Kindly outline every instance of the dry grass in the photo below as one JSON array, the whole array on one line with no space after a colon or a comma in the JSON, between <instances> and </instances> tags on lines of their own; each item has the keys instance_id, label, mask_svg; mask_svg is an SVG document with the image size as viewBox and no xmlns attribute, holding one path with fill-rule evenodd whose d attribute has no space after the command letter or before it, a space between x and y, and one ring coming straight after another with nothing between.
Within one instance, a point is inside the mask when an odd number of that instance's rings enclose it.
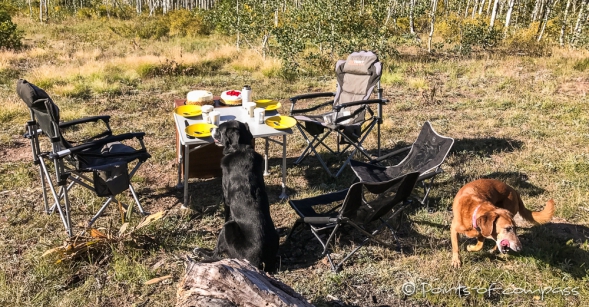
<instances>
[{"instance_id":1,"label":"dry grass","mask_svg":"<svg viewBox=\"0 0 589 307\"><path fill-rule=\"evenodd\" d=\"M172 101L193 89L207 89L215 93L252 84L255 97L280 99L287 111L287 97L304 92L333 91L335 84L332 74L290 82L275 77L280 63L249 51L237 52L230 41L217 37L158 41L126 40L114 34L97 21L42 25L19 19L15 21L25 30L29 48L21 53L0 52L0 92L3 98L0 114L0 176L0 305L35 306L78 306L82 300L87 306L169 306L175 296L177 282L183 273L183 258L196 246L213 247L222 222L220 179L195 180L190 186L192 213L179 212L181 193L176 190L176 167ZM550 57L539 58L486 55L470 59L425 57L413 48L387 64L382 84L391 103L385 107L383 147L389 149L412 142L426 119L439 132L457 140L431 195L430 211L422 207L409 212L399 230L402 252L372 245L360 251L339 275L331 272L320 254L320 248L307 230L295 235L292 244L281 246L281 270L276 276L319 306L432 305L459 305L570 306L588 300L589 230L589 132L588 78L586 72L575 68L588 56L587 52L555 49ZM29 112L13 90L18 76L43 86L60 106L66 119L95 114L111 114L115 132L146 131L146 143L153 157L138 171L135 180L144 205L149 211L169 210L167 217L142 229L148 239L145 244L118 243L59 265L41 255L50 248L61 245L66 236L57 216L43 216L38 172L30 160L29 144L21 137ZM464 183L483 176L504 180L518 189L528 207L539 210L550 197L558 204L554 223L538 227L524 224L519 233L525 251L505 256L463 252L463 269L450 268L449 209L454 194ZM297 133L289 138L287 187L292 199L309 196L348 187L353 176L348 170L337 180L329 179L313 159L298 166L291 164L305 145ZM288 204L279 200L281 147L270 146L271 175L266 179L273 217L277 227L290 228L297 217ZM78 188L72 194L75 221L85 221L102 202L89 192ZM101 227L120 224L118 212L113 205L96 224ZM513 290L536 290L560 287L560 293L513 293ZM349 250L351 244L343 236L334 250L337 255ZM171 71L174 63L185 65L199 73L185 74ZM402 287L409 282L418 287L414 296L403 295ZM151 278L168 275L174 277L158 284L144 285ZM144 75L146 67L156 67L163 74ZM460 286L469 287L470 295L452 290ZM375 148L374 134L366 143L368 148ZM478 294L489 287L505 289Z\"/></svg>"}]
</instances>

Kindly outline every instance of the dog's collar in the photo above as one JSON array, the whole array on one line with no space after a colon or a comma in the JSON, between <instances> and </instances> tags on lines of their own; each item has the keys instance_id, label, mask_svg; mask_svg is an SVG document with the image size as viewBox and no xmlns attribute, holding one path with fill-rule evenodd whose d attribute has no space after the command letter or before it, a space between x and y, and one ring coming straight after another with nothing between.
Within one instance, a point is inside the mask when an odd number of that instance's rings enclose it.
<instances>
[{"instance_id":1,"label":"dog's collar","mask_svg":"<svg viewBox=\"0 0 589 307\"><path fill-rule=\"evenodd\" d=\"M473 213L472 218L472 225L474 229L479 230L478 226L477 225L476 218L476 214L478 210L480 207L480 205L476 207Z\"/></svg>"}]
</instances>

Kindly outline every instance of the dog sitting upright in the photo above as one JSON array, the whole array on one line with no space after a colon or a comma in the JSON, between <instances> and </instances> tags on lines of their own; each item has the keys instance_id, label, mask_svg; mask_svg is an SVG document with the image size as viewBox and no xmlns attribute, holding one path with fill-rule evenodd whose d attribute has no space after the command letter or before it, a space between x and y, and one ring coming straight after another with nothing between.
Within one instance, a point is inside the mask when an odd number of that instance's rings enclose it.
<instances>
[{"instance_id":1,"label":"dog sitting upright","mask_svg":"<svg viewBox=\"0 0 589 307\"><path fill-rule=\"evenodd\" d=\"M263 175L263 157L255 151L252 145L253 137L249 129L248 125L235 120L222 123L213 133L213 137L217 145L224 146L223 152L224 156L221 161L223 194L225 215L225 223L219 235L216 247L210 260L218 260L225 256L232 258L247 259L252 265L269 272L276 271L276 257L279 245L279 237L271 218L268 198L266 193Z\"/></svg>"},{"instance_id":2,"label":"dog sitting upright","mask_svg":"<svg viewBox=\"0 0 589 307\"><path fill-rule=\"evenodd\" d=\"M467 184L460 189L455 197L453 204L453 219L451 227L452 257L452 265L459 268L461 264L459 252L458 235L463 234L469 237L477 237L477 244L467 246L467 251L478 251L482 249L485 238L493 239L496 243L491 252L498 250L502 253L506 253L508 249L516 251L521 250L521 244L516 234L516 227L512 217L518 212L522 218L536 224L542 224L550 221L554 213L555 205L554 200L549 200L543 210L539 212L530 212L524 205L518 193L511 187L500 181L492 179L479 179Z\"/></svg>"}]
</instances>

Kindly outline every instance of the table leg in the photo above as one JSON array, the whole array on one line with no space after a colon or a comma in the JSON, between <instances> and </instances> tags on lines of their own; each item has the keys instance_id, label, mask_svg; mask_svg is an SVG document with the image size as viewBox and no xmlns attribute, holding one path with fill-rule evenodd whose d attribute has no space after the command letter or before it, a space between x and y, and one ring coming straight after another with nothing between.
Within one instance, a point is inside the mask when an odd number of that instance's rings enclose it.
<instances>
[{"instance_id":1,"label":"table leg","mask_svg":"<svg viewBox=\"0 0 589 307\"><path fill-rule=\"evenodd\" d=\"M283 141L282 139L283 149L283 154L282 173L282 192L279 198L283 200L288 199L288 195L286 193L286 150L287 146L286 139L286 135L283 135Z\"/></svg>"},{"instance_id":2,"label":"table leg","mask_svg":"<svg viewBox=\"0 0 589 307\"><path fill-rule=\"evenodd\" d=\"M188 200L188 192L189 162L189 157L190 153L189 150L189 145L185 145L184 150L184 195L183 200L182 209L186 209L187 208Z\"/></svg>"},{"instance_id":3,"label":"table leg","mask_svg":"<svg viewBox=\"0 0 589 307\"><path fill-rule=\"evenodd\" d=\"M182 145L180 141L177 142L178 164L178 174L177 179L178 177L178 182L175 188L179 190L183 188L183 184L181 174L182 176L182 167L184 159L183 156L183 152Z\"/></svg>"},{"instance_id":4,"label":"table leg","mask_svg":"<svg viewBox=\"0 0 589 307\"><path fill-rule=\"evenodd\" d=\"M265 137L265 143L264 160L265 163L264 174L262 175L267 176L269 175L268 168L268 160L269 142L268 137Z\"/></svg>"}]
</instances>

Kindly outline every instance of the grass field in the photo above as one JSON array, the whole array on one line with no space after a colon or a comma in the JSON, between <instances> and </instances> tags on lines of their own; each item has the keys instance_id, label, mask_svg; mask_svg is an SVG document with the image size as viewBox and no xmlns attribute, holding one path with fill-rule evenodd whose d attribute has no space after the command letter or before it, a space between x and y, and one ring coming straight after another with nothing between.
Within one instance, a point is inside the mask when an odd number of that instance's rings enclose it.
<instances>
[{"instance_id":1,"label":"grass field","mask_svg":"<svg viewBox=\"0 0 589 307\"><path fill-rule=\"evenodd\" d=\"M43 25L24 19L14 20L25 31L27 49L21 52L0 51L0 159L0 306L171 306L175 301L177 283L184 273L184 260L195 246L213 247L222 223L220 179L195 180L190 186L192 212L180 211L181 192L176 189L176 161L172 102L194 89L207 89L216 94L251 84L255 97L279 99L286 113L290 96L308 92L331 91L336 87L333 74L288 82L276 76L280 63L247 51L236 51L234 45L224 37L176 38L163 41L127 40L110 31L102 21L66 22ZM332 273L308 229L295 235L290 245L281 245L281 270L274 276L295 289L316 306L442 305L447 306L577 306L589 300L589 71L589 52L555 49L549 57L512 56L486 53L469 59L440 54L427 57L422 50L399 48L400 57L386 61L382 84L390 103L384 108L383 147L388 150L412 143L424 121L430 121L438 133L455 138L455 143L431 194L430 209L418 208L408 211L398 232L402 247L400 252L373 244L362 249L340 273ZM165 217L143 228L127 239L114 240L74 259L56 263L56 255L42 256L47 250L62 245L66 235L57 215L44 215L38 170L32 165L29 145L22 135L30 113L15 92L16 79L24 78L47 90L61 109L63 120L98 114L110 114L115 132L146 131L146 144L152 156L135 176L135 186L148 212L166 211ZM473 240L461 239L463 267L455 270L451 265L450 240L451 202L459 187L479 177L502 179L519 191L527 207L539 211L551 197L558 207L552 223L535 227L520 220L518 232L524 251L503 256L464 251ZM287 186L290 197L295 199L349 187L353 175L349 169L338 179L330 179L315 160L309 159L299 166L292 165L305 144L297 132L289 137ZM275 226L290 229L297 216L287 203L279 200L281 147L270 146L270 175L266 179ZM72 193L74 224L87 220L102 202L88 191L76 189ZM95 225L114 232L121 224L117 207L112 205ZM340 255L354 245L342 237L334 251ZM149 279L169 275L173 276L162 282L145 286ZM374 133L366 144L375 149ZM493 246L486 241L485 251Z\"/></svg>"}]
</instances>

